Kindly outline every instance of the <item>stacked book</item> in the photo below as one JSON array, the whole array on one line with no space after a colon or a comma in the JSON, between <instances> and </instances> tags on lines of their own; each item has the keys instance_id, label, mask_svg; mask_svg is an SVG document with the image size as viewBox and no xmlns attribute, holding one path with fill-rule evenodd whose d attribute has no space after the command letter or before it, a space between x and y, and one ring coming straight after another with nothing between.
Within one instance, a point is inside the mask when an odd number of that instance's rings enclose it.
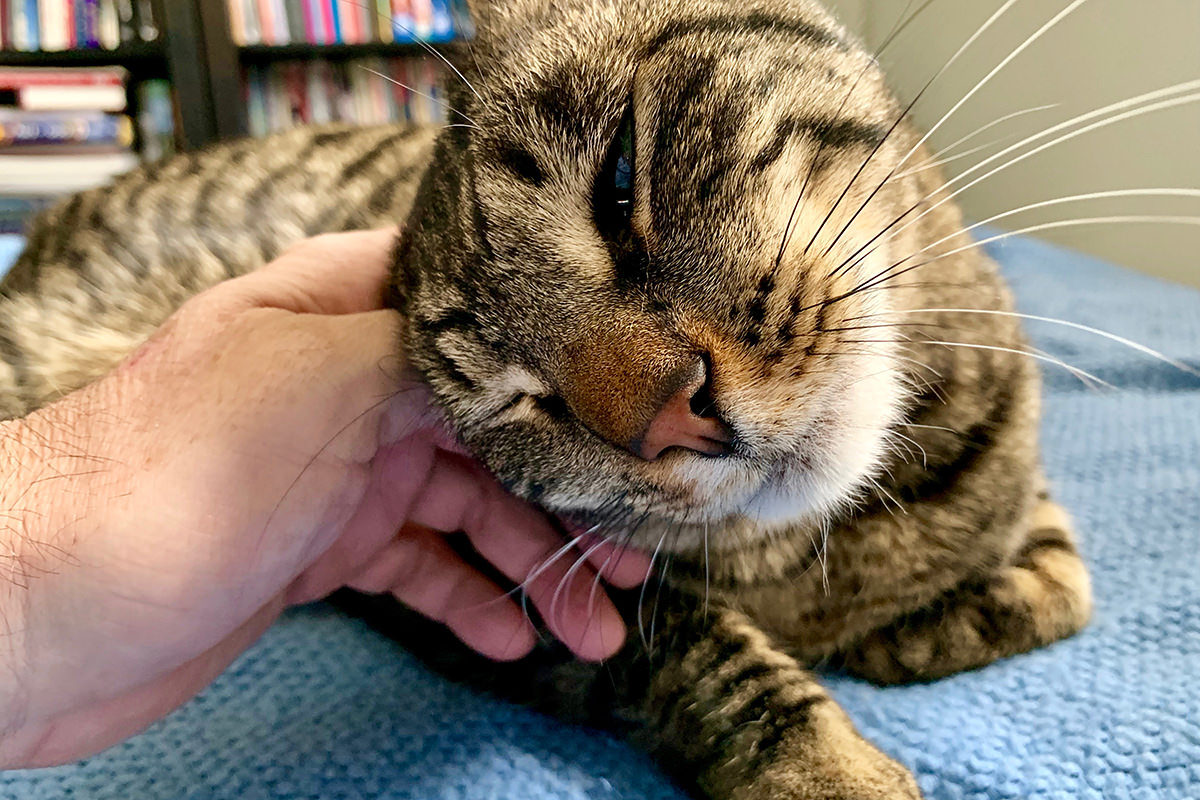
<instances>
[{"instance_id":1,"label":"stacked book","mask_svg":"<svg viewBox=\"0 0 1200 800\"><path fill-rule=\"evenodd\" d=\"M99 186L140 164L134 148L139 126L144 151L152 156L164 156L173 149L173 118L169 85L151 80L138 86L139 125L127 115L126 71L118 67L69 69L45 68L0 68L0 232L18 232L27 217L66 194Z\"/></svg>"},{"instance_id":2,"label":"stacked book","mask_svg":"<svg viewBox=\"0 0 1200 800\"><path fill-rule=\"evenodd\" d=\"M429 41L442 42L470 34L470 19L464 0L227 0L233 38L239 45L336 44L351 44Z\"/></svg>"},{"instance_id":3,"label":"stacked book","mask_svg":"<svg viewBox=\"0 0 1200 800\"><path fill-rule=\"evenodd\" d=\"M0 0L0 50L31 51L53 51L100 48L114 50L123 45L156 41L160 35L151 0Z\"/></svg>"},{"instance_id":4,"label":"stacked book","mask_svg":"<svg viewBox=\"0 0 1200 800\"><path fill-rule=\"evenodd\" d=\"M263 135L300 125L339 122L370 124L403 121L418 123L437 123L445 121L447 114L438 64L429 58L395 59L368 58L334 63L319 59L304 61L287 61L247 68L245 78L250 131L252 135Z\"/></svg>"}]
</instances>

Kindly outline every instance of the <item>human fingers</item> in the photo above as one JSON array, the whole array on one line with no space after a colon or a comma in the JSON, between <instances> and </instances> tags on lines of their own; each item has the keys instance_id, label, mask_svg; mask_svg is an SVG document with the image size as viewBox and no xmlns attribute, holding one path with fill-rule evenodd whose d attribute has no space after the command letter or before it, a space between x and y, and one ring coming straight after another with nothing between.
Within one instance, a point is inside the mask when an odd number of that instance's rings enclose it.
<instances>
[{"instance_id":1,"label":"human fingers","mask_svg":"<svg viewBox=\"0 0 1200 800\"><path fill-rule=\"evenodd\" d=\"M578 549L587 554L588 560L604 581L619 589L632 589L644 583L649 577L652 567L650 557L642 551L630 548L618 540L603 540L598 534L585 535L578 545Z\"/></svg>"},{"instance_id":2,"label":"human fingers","mask_svg":"<svg viewBox=\"0 0 1200 800\"><path fill-rule=\"evenodd\" d=\"M535 632L531 623L507 593L466 562L448 545L441 534L415 525L407 525L399 534L394 542L376 556L362 572L348 583L350 588L370 593L390 593L406 605L430 619L444 624L469 647L490 658L501 661L515 660L529 653L535 644Z\"/></svg>"},{"instance_id":3,"label":"human fingers","mask_svg":"<svg viewBox=\"0 0 1200 800\"><path fill-rule=\"evenodd\" d=\"M287 597L289 604L301 604L323 598L360 573L395 536L408 519L410 509L432 470L439 452L431 441L434 431L422 430L379 449L372 464L368 485L357 507L342 527L336 539L306 567L289 588Z\"/></svg>"},{"instance_id":4,"label":"human fingers","mask_svg":"<svg viewBox=\"0 0 1200 800\"><path fill-rule=\"evenodd\" d=\"M599 577L538 511L508 494L495 480L463 458L446 454L438 459L420 495L416 499L408 517L412 522L443 532L464 531L480 555L521 586L554 634L584 660L599 660L613 655L624 642L626 627L605 592L594 590Z\"/></svg>"}]
</instances>

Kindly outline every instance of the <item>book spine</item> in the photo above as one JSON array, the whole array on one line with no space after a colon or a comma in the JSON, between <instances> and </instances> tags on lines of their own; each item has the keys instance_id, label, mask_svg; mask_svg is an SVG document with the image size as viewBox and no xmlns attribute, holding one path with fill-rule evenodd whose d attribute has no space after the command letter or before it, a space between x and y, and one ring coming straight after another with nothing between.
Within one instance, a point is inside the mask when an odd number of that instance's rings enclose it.
<instances>
[{"instance_id":1,"label":"book spine","mask_svg":"<svg viewBox=\"0 0 1200 800\"><path fill-rule=\"evenodd\" d=\"M253 66L247 69L246 78L246 89L247 111L250 134L257 136L265 135L268 131L266 120L266 108L263 76L261 67Z\"/></svg>"},{"instance_id":2,"label":"book spine","mask_svg":"<svg viewBox=\"0 0 1200 800\"><path fill-rule=\"evenodd\" d=\"M227 12L231 37L235 45L242 46L247 44L246 37L245 23L242 13L243 10L241 0L227 0Z\"/></svg>"},{"instance_id":3,"label":"book spine","mask_svg":"<svg viewBox=\"0 0 1200 800\"><path fill-rule=\"evenodd\" d=\"M310 115L314 124L327 124L333 121L334 117L328 91L329 81L327 76L328 68L328 62L318 61L309 62L307 72Z\"/></svg>"},{"instance_id":4,"label":"book spine","mask_svg":"<svg viewBox=\"0 0 1200 800\"><path fill-rule=\"evenodd\" d=\"M427 40L430 36L432 29L432 9L431 0L412 0L412 6L414 18L414 32L418 40Z\"/></svg>"},{"instance_id":5,"label":"book spine","mask_svg":"<svg viewBox=\"0 0 1200 800\"><path fill-rule=\"evenodd\" d=\"M261 30L258 21L258 16L256 0L236 0L242 4L242 13L241 17L245 27L245 34L246 44L251 45L260 44L262 40L261 35Z\"/></svg>"},{"instance_id":6,"label":"book spine","mask_svg":"<svg viewBox=\"0 0 1200 800\"><path fill-rule=\"evenodd\" d=\"M377 24L379 36L379 40L385 43L390 43L394 41L392 26L391 4L390 0L376 0L376 5L375 20Z\"/></svg>"},{"instance_id":7,"label":"book spine","mask_svg":"<svg viewBox=\"0 0 1200 800\"><path fill-rule=\"evenodd\" d=\"M57 30L60 23L59 14L61 7L55 7L53 0L31 0L32 14L27 9L27 14L30 21L31 32L36 34L34 49L47 50L59 49L57 44L58 38Z\"/></svg>"},{"instance_id":8,"label":"book spine","mask_svg":"<svg viewBox=\"0 0 1200 800\"><path fill-rule=\"evenodd\" d=\"M27 67L7 68L0 67L0 88L17 89L33 86L63 87L98 86L115 87L124 86L129 74L122 68L118 67L90 68L65 68Z\"/></svg>"},{"instance_id":9,"label":"book spine","mask_svg":"<svg viewBox=\"0 0 1200 800\"><path fill-rule=\"evenodd\" d=\"M290 42L297 43L308 42L304 14L304 0L284 0Z\"/></svg>"},{"instance_id":10,"label":"book spine","mask_svg":"<svg viewBox=\"0 0 1200 800\"><path fill-rule=\"evenodd\" d=\"M14 49L11 39L11 27L13 20L10 14L9 0L0 0L0 50L7 50Z\"/></svg>"},{"instance_id":11,"label":"book spine","mask_svg":"<svg viewBox=\"0 0 1200 800\"><path fill-rule=\"evenodd\" d=\"M396 119L400 121L409 121L408 102L409 91L405 86L404 63L404 59L393 59L389 65L389 73L393 80L389 82L392 92L396 109Z\"/></svg>"},{"instance_id":12,"label":"book spine","mask_svg":"<svg viewBox=\"0 0 1200 800\"><path fill-rule=\"evenodd\" d=\"M160 160L175 154L175 107L171 84L167 80L155 79L142 82L137 89L139 110L138 119L138 127L142 144L141 160L148 162Z\"/></svg>"},{"instance_id":13,"label":"book spine","mask_svg":"<svg viewBox=\"0 0 1200 800\"><path fill-rule=\"evenodd\" d=\"M287 3L283 0L271 0L273 15L275 21L276 33L276 44L290 44L291 40L287 8Z\"/></svg>"},{"instance_id":14,"label":"book spine","mask_svg":"<svg viewBox=\"0 0 1200 800\"><path fill-rule=\"evenodd\" d=\"M137 40L137 36L134 13L133 0L115 0L121 43L129 43Z\"/></svg>"},{"instance_id":15,"label":"book spine","mask_svg":"<svg viewBox=\"0 0 1200 800\"><path fill-rule=\"evenodd\" d=\"M100 0L84 0L84 29L86 46L90 48L100 48Z\"/></svg>"},{"instance_id":16,"label":"book spine","mask_svg":"<svg viewBox=\"0 0 1200 800\"><path fill-rule=\"evenodd\" d=\"M6 12L6 30L5 45L6 49L18 50L22 50L22 42L19 41L18 26L18 9L21 4L22 0L4 0L4 5Z\"/></svg>"},{"instance_id":17,"label":"book spine","mask_svg":"<svg viewBox=\"0 0 1200 800\"><path fill-rule=\"evenodd\" d=\"M107 145L127 147L133 143L133 128L130 119L124 116L95 114L65 115L43 115L24 114L11 120L0 116L0 147L19 148L23 146L52 145Z\"/></svg>"},{"instance_id":18,"label":"book spine","mask_svg":"<svg viewBox=\"0 0 1200 800\"><path fill-rule=\"evenodd\" d=\"M338 0L340 7L339 18L343 27L343 40L347 43L358 43L362 42L360 27L361 18L359 14L360 8L356 6L353 0Z\"/></svg>"},{"instance_id":19,"label":"book spine","mask_svg":"<svg viewBox=\"0 0 1200 800\"><path fill-rule=\"evenodd\" d=\"M392 7L393 29L396 41L411 42L416 40L415 27L415 20L413 14L411 0L392 0Z\"/></svg>"},{"instance_id":20,"label":"book spine","mask_svg":"<svg viewBox=\"0 0 1200 800\"><path fill-rule=\"evenodd\" d=\"M474 37L474 23L466 0L450 0L451 12L453 18L455 35L456 37L469 39Z\"/></svg>"},{"instance_id":21,"label":"book spine","mask_svg":"<svg viewBox=\"0 0 1200 800\"><path fill-rule=\"evenodd\" d=\"M69 48L82 48L86 46L87 37L86 22L86 5L85 0L67 0L67 14L69 25Z\"/></svg>"},{"instance_id":22,"label":"book spine","mask_svg":"<svg viewBox=\"0 0 1200 800\"><path fill-rule=\"evenodd\" d=\"M97 37L99 45L106 50L112 50L119 47L121 39L116 4L115 0L99 0L97 14Z\"/></svg>"},{"instance_id":23,"label":"book spine","mask_svg":"<svg viewBox=\"0 0 1200 800\"><path fill-rule=\"evenodd\" d=\"M312 0L301 0L300 4L303 23L303 41L310 43L315 43L319 42L317 31L317 18L320 12L315 9Z\"/></svg>"},{"instance_id":24,"label":"book spine","mask_svg":"<svg viewBox=\"0 0 1200 800\"><path fill-rule=\"evenodd\" d=\"M360 40L364 42L375 42L379 41L378 27L375 20L375 12L370 0L362 0L359 6L360 28Z\"/></svg>"},{"instance_id":25,"label":"book spine","mask_svg":"<svg viewBox=\"0 0 1200 800\"><path fill-rule=\"evenodd\" d=\"M125 111L127 101L124 89L120 87L93 86L89 87L62 87L30 86L18 90L18 106L29 111L94 110L117 112Z\"/></svg>"},{"instance_id":26,"label":"book spine","mask_svg":"<svg viewBox=\"0 0 1200 800\"><path fill-rule=\"evenodd\" d=\"M450 7L449 0L430 0L432 12L430 40L437 42L448 42L454 38L454 24Z\"/></svg>"},{"instance_id":27,"label":"book spine","mask_svg":"<svg viewBox=\"0 0 1200 800\"><path fill-rule=\"evenodd\" d=\"M271 0L276 29L276 44L287 44L292 41L291 36L287 8L287 2L284 0Z\"/></svg>"},{"instance_id":28,"label":"book spine","mask_svg":"<svg viewBox=\"0 0 1200 800\"><path fill-rule=\"evenodd\" d=\"M302 62L292 62L285 65L283 78L292 125L299 125L309 122L311 115L307 100L305 70Z\"/></svg>"},{"instance_id":29,"label":"book spine","mask_svg":"<svg viewBox=\"0 0 1200 800\"><path fill-rule=\"evenodd\" d=\"M334 13L335 11L334 4L335 0L316 0L319 4L320 11L324 36L320 43L327 44L332 44L337 42L337 36Z\"/></svg>"},{"instance_id":30,"label":"book spine","mask_svg":"<svg viewBox=\"0 0 1200 800\"><path fill-rule=\"evenodd\" d=\"M332 14L332 21L333 39L334 43L340 44L344 42L343 33L343 25L339 6L342 0L327 0L329 6Z\"/></svg>"},{"instance_id":31,"label":"book spine","mask_svg":"<svg viewBox=\"0 0 1200 800\"><path fill-rule=\"evenodd\" d=\"M25 51L39 50L40 46L40 37L38 7L38 0L18 0L17 35L18 48Z\"/></svg>"},{"instance_id":32,"label":"book spine","mask_svg":"<svg viewBox=\"0 0 1200 800\"><path fill-rule=\"evenodd\" d=\"M256 9L261 43L268 45L276 45L276 29L271 6L271 0L257 0Z\"/></svg>"},{"instance_id":33,"label":"book spine","mask_svg":"<svg viewBox=\"0 0 1200 800\"><path fill-rule=\"evenodd\" d=\"M159 38L160 32L155 16L151 0L137 0L138 31L139 37L143 42L153 42Z\"/></svg>"}]
</instances>

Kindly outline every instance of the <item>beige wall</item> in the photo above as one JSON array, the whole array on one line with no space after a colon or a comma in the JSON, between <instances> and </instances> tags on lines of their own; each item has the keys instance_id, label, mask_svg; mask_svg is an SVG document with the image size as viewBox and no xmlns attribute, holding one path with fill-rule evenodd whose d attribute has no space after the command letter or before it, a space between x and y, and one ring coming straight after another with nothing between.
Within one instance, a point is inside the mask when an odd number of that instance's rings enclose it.
<instances>
[{"instance_id":1,"label":"beige wall","mask_svg":"<svg viewBox=\"0 0 1200 800\"><path fill-rule=\"evenodd\" d=\"M1058 104L1056 108L1016 120L980 136L978 144L1012 134L1006 145L1071 117L1142 93L1200 77L1200 0L1089 0L1003 70L933 136L934 147L945 146L1002 115L1032 106ZM968 214L977 219L1054 197L1119 189L1181 187L1200 189L1200 102L1117 124L1064 144L985 181L962 197ZM1120 225L1049 231L1042 237L1156 274L1200 286L1200 226ZM880 58L900 97L910 100L974 31L1003 5L1003 0L938 0ZM913 114L926 130L1027 37L1069 5L1073 0L1021 0L930 89ZM1164 214L1200 217L1200 198L1149 199L1135 198L1059 207L1029 214L1003 223L1011 229L1074 216ZM829 0L829 4L874 47L886 38L909 0ZM972 165L981 155L946 166L951 175Z\"/></svg>"}]
</instances>

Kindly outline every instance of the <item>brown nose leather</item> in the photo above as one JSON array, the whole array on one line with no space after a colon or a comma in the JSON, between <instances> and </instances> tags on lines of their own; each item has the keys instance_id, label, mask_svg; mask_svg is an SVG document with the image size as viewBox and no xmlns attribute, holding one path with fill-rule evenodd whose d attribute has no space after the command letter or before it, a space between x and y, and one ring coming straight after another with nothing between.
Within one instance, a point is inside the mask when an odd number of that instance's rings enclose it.
<instances>
[{"instance_id":1,"label":"brown nose leather","mask_svg":"<svg viewBox=\"0 0 1200 800\"><path fill-rule=\"evenodd\" d=\"M701 373L700 381L687 384L668 399L650 423L641 439L630 446L630 450L648 461L655 461L665 452L673 447L680 447L700 453L705 456L728 456L732 439L728 428L712 414L712 404L706 399L697 400L707 383L707 374ZM707 404L709 408L696 408L699 403Z\"/></svg>"},{"instance_id":2,"label":"brown nose leather","mask_svg":"<svg viewBox=\"0 0 1200 800\"><path fill-rule=\"evenodd\" d=\"M733 435L720 420L709 394L710 379L707 361L684 342L664 334L658 327L629 319L584 330L565 350L559 391L576 418L602 438L646 460L655 460L670 448L683 448L707 455L725 455Z\"/></svg>"},{"instance_id":3,"label":"brown nose leather","mask_svg":"<svg viewBox=\"0 0 1200 800\"><path fill-rule=\"evenodd\" d=\"M712 401L707 391L709 380L708 369L704 360L698 358L671 378L679 387L661 406L650 421L643 434L629 445L630 450L645 460L654 461L669 449L680 448L711 456L728 455L732 438L729 428L716 417Z\"/></svg>"}]
</instances>

